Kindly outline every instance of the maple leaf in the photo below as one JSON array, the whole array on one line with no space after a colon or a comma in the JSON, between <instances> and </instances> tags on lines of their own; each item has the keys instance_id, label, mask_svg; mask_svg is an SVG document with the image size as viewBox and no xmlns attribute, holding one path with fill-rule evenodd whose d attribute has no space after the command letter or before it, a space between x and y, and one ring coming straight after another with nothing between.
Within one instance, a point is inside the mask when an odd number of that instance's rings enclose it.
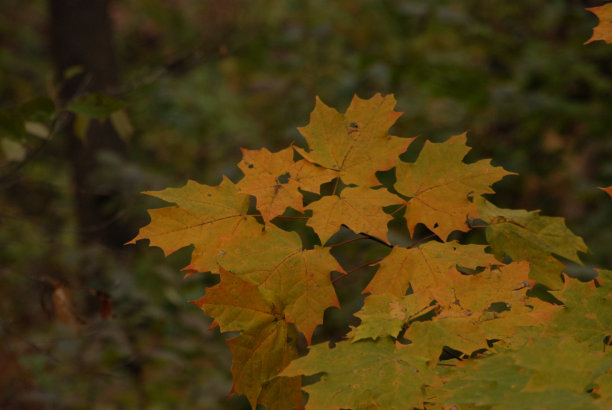
<instances>
[{"instance_id":1,"label":"maple leaf","mask_svg":"<svg viewBox=\"0 0 612 410\"><path fill-rule=\"evenodd\" d=\"M444 286L425 290L438 303L437 314L430 321L415 322L410 325L403 336L408 339L434 363L440 354L444 345L468 354L488 347L488 340L493 339L501 340L513 334L512 329L518 325L527 326L542 325L543 318L528 314L522 307L532 302L526 299L526 292L530 287L526 285L529 269L528 263L522 262L503 266L470 275L461 274L455 270L449 270ZM503 304L509 311L498 313L489 310L494 303Z\"/></svg>"},{"instance_id":2,"label":"maple leaf","mask_svg":"<svg viewBox=\"0 0 612 410\"><path fill-rule=\"evenodd\" d=\"M260 292L277 306L279 310L283 311L287 320L296 324L297 328L303 333L309 344L315 327L322 322L325 309L333 306L340 307L330 277L331 271L344 272L342 268L329 252L329 248L317 247L310 250L303 250L301 239L296 232L287 232L270 224L267 230L251 237L248 241L231 243L220 249L219 264L237 276L257 286Z\"/></svg>"},{"instance_id":3,"label":"maple leaf","mask_svg":"<svg viewBox=\"0 0 612 410\"><path fill-rule=\"evenodd\" d=\"M611 197L612 197L612 186L605 188L603 187L598 188L602 190L605 192Z\"/></svg>"},{"instance_id":4,"label":"maple leaf","mask_svg":"<svg viewBox=\"0 0 612 410\"><path fill-rule=\"evenodd\" d=\"M448 380L439 390L433 393L447 405L467 405L500 408L540 409L545 408L607 408L597 407L594 398L586 392L587 388L600 375L608 372L612 363L612 356L590 350L584 343L579 343L570 338L545 338L534 341L520 349L508 351L481 359L463 361L461 365L450 369Z\"/></svg>"},{"instance_id":5,"label":"maple leaf","mask_svg":"<svg viewBox=\"0 0 612 410\"><path fill-rule=\"evenodd\" d=\"M326 196L308 205L306 209L313 211L313 215L306 224L312 227L321 239L323 245L340 229L341 225L345 225L356 233L362 232L378 238L388 243L387 232L387 224L394 217L383 212L383 207L393 205L402 201L400 198L390 193L384 188L375 190L364 187L349 187L342 190L339 195Z\"/></svg>"},{"instance_id":6,"label":"maple leaf","mask_svg":"<svg viewBox=\"0 0 612 410\"><path fill-rule=\"evenodd\" d=\"M308 143L309 151L294 146L297 152L309 161L338 172L345 183L363 186L381 185L375 175L377 171L388 170L394 166L398 155L405 151L414 138L400 138L388 135L388 130L402 113L393 111L396 101L393 95L384 96L377 94L369 99L361 99L355 95L345 114L341 114L334 109L327 106L317 97L315 107L310 117L310 123L306 126L298 129Z\"/></svg>"},{"instance_id":7,"label":"maple leaf","mask_svg":"<svg viewBox=\"0 0 612 410\"><path fill-rule=\"evenodd\" d=\"M144 193L177 205L149 210L151 222L140 230L138 235L129 244L141 239L149 239L151 246L158 246L168 255L185 246L194 245L194 251L189 269L205 272L217 270L216 259L219 247L224 242L240 242L256 235L261 231L262 227L253 217L247 215L250 200L248 195L240 194L234 184L225 177L218 186L202 185L194 181L188 181L186 185L180 188L170 188L160 191L150 191Z\"/></svg>"},{"instance_id":8,"label":"maple leaf","mask_svg":"<svg viewBox=\"0 0 612 410\"><path fill-rule=\"evenodd\" d=\"M489 159L467 164L462 161L470 149L466 144L466 133L452 137L444 143L436 143L426 142L415 163L408 163L398 160L397 165L397 181L394 188L400 193L411 198L406 204L405 216L409 232L413 237L415 225L422 223L444 241L453 230L469 231L466 220L477 216L477 209L470 198L489 193L494 193L490 186L507 175L514 175L500 167L492 167Z\"/></svg>"},{"instance_id":9,"label":"maple leaf","mask_svg":"<svg viewBox=\"0 0 612 410\"><path fill-rule=\"evenodd\" d=\"M315 165L305 160L293 161L294 150L290 147L276 153L272 153L264 148L260 150L250 150L242 149L243 159L238 165L245 175L243 179L238 182L237 186L241 192L253 195L257 198L257 208L266 222L277 216L282 215L288 206L303 213L303 198L298 189L316 193L320 193L320 185L338 176L336 172Z\"/></svg>"},{"instance_id":10,"label":"maple leaf","mask_svg":"<svg viewBox=\"0 0 612 410\"><path fill-rule=\"evenodd\" d=\"M447 283L449 271L456 270L457 265L472 269L499 263L493 255L485 253L485 245L463 245L453 241L445 243L430 241L415 248L408 249L399 247L394 247L389 255L382 260L376 274L365 289L364 293L380 294L387 293L398 296L403 296L411 285L415 293L429 289L443 287Z\"/></svg>"},{"instance_id":11,"label":"maple leaf","mask_svg":"<svg viewBox=\"0 0 612 410\"><path fill-rule=\"evenodd\" d=\"M427 311L436 308L430 304L430 299L422 293L413 294L401 297L387 293L370 295L365 299L363 308L354 315L361 319L360 325L353 328L347 335L352 342L368 338L376 340L380 337L388 336L397 337L403 326L411 319L415 317L426 313Z\"/></svg>"},{"instance_id":12,"label":"maple leaf","mask_svg":"<svg viewBox=\"0 0 612 410\"><path fill-rule=\"evenodd\" d=\"M370 295L365 301L364 308L356 314L363 322L348 335L353 341L368 337L375 338L386 335L395 337L403 326L409 325L403 337L411 340L412 344L434 365L445 345L468 354L476 350L487 348L489 339L502 340L513 335L513 329L519 326L537 326L551 319L551 314L543 314L550 304L545 304L545 308L538 307L537 314L533 313L533 301L526 299L526 292L529 288L528 279L529 267L527 261L485 270L479 273L466 275L459 272L451 266L439 265L444 276L429 282L429 276L440 275L434 270L426 271L416 268L413 288L414 293L402 297L388 293ZM427 321L412 321L416 317L435 309L435 315ZM505 304L507 311L498 314L489 310L494 303ZM448 244L439 244L438 251ZM412 265L413 261L404 261L405 264ZM477 247L471 252L478 255ZM431 264L435 266L435 261L430 258ZM418 278L424 275L425 281Z\"/></svg>"},{"instance_id":13,"label":"maple leaf","mask_svg":"<svg viewBox=\"0 0 612 410\"><path fill-rule=\"evenodd\" d=\"M567 278L562 290L554 292L556 297L564 303L564 308L557 315L551 325L559 331L572 335L577 341L586 341L595 349L601 348L606 337L612 337L612 301L610 297L612 293L612 271L601 270L596 285L594 281L583 283L575 279Z\"/></svg>"},{"instance_id":14,"label":"maple leaf","mask_svg":"<svg viewBox=\"0 0 612 410\"><path fill-rule=\"evenodd\" d=\"M489 224L486 230L486 236L496 256L502 261L506 254L514 261L529 260L531 267L530 277L535 280L552 289L559 289L562 285L561 273L565 265L552 256L554 254L582 264L577 252L587 252L588 250L583 240L571 232L566 226L563 218L540 216L538 211L513 210L499 208L484 199L475 200L479 208L480 217Z\"/></svg>"},{"instance_id":15,"label":"maple leaf","mask_svg":"<svg viewBox=\"0 0 612 410\"><path fill-rule=\"evenodd\" d=\"M442 352L444 347L448 346L464 353L469 354L475 351L488 348L486 333L480 328L478 320L464 315L456 317L412 323L405 333L404 337L410 340L423 357L427 358L429 365L433 367L438 363L438 359Z\"/></svg>"},{"instance_id":16,"label":"maple leaf","mask_svg":"<svg viewBox=\"0 0 612 410\"><path fill-rule=\"evenodd\" d=\"M227 341L233 357L232 372L234 381L232 391L245 395L251 404L252 408L256 408L258 403L264 404L273 403L277 409L280 403L293 403L289 408L302 408L302 396L300 391L301 377L294 377L290 379L276 377L290 362L298 357L298 353L295 342L297 335L284 320L279 320L242 333L238 336Z\"/></svg>"},{"instance_id":17,"label":"maple leaf","mask_svg":"<svg viewBox=\"0 0 612 410\"><path fill-rule=\"evenodd\" d=\"M301 408L300 378L284 379L273 379L290 361L299 355L295 346L296 334L292 334L293 341L288 343L288 336L291 330L276 307L261 294L255 285L243 280L220 267L220 283L207 290L205 296L191 303L201 308L218 323L221 332L242 331L241 335L227 341L233 355L232 372L234 376L232 391L246 395L254 409L257 403L274 403L290 401L296 407Z\"/></svg>"},{"instance_id":18,"label":"maple leaf","mask_svg":"<svg viewBox=\"0 0 612 410\"><path fill-rule=\"evenodd\" d=\"M490 268L479 273L467 275L459 273L455 268L448 271L444 285L426 290L441 306L457 306L468 312L481 312L488 308L494 303L504 302L509 309L514 302L524 300L525 294L530 287L528 279L529 263L521 262Z\"/></svg>"},{"instance_id":19,"label":"maple leaf","mask_svg":"<svg viewBox=\"0 0 612 410\"><path fill-rule=\"evenodd\" d=\"M585 9L591 12L597 16L599 20L599 24L593 29L593 34L590 39L583 44L586 44L598 40L602 40L609 44L612 44L612 3L608 3L598 7L587 8Z\"/></svg>"},{"instance_id":20,"label":"maple leaf","mask_svg":"<svg viewBox=\"0 0 612 410\"><path fill-rule=\"evenodd\" d=\"M205 295L199 299L191 303L201 308L219 324L221 332L252 330L281 318L274 305L263 296L256 286L236 276L221 267L220 272L220 283L208 289Z\"/></svg>"},{"instance_id":21,"label":"maple leaf","mask_svg":"<svg viewBox=\"0 0 612 410\"><path fill-rule=\"evenodd\" d=\"M281 376L294 376L324 373L320 381L303 388L309 395L306 408L319 410L349 408L357 409L368 408L396 409L400 410L423 407L422 387L428 383L433 374L427 367L424 359L420 358L412 347L395 343L389 338L382 338L376 341L364 340L354 343L346 341L338 343L332 350L325 344L319 344L311 347L308 354L292 362L281 372Z\"/></svg>"}]
</instances>

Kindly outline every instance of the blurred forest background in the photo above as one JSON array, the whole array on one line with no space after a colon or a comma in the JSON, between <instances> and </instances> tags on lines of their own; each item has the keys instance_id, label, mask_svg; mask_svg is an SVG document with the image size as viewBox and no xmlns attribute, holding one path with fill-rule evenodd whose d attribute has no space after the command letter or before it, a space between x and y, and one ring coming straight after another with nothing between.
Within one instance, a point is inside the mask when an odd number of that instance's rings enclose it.
<instances>
[{"instance_id":1,"label":"blurred forest background","mask_svg":"<svg viewBox=\"0 0 612 410\"><path fill-rule=\"evenodd\" d=\"M395 135L440 141L469 129L470 158L493 158L493 163L520 174L495 185L497 206L540 210L546 215L565 217L572 231L584 237L592 252L583 258L591 266L612 266L612 208L608 196L595 187L612 185L612 48L600 41L584 45L598 19L583 8L601 5L603 1L403 0L92 0L0 1L0 409L97 409L166 408L239 409L249 405L242 397L231 396L230 353L217 330L207 331L210 320L187 301L197 299L214 278L196 274L183 281L180 269L187 263L189 248L167 257L144 242L124 246L148 220L145 209L163 205L139 192L183 185L189 179L216 185L224 174L237 181L241 148L278 150L293 142L304 145L296 127L307 124L316 96L343 112L355 93L365 99L378 92L395 94L402 116L393 130Z\"/></svg>"}]
</instances>

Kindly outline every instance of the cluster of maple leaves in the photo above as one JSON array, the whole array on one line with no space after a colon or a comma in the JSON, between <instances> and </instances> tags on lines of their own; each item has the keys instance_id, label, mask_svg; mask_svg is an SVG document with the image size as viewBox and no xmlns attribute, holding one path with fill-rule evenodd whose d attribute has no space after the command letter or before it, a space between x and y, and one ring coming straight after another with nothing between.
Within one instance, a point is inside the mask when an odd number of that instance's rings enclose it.
<instances>
[{"instance_id":1,"label":"cluster of maple leaves","mask_svg":"<svg viewBox=\"0 0 612 410\"><path fill-rule=\"evenodd\" d=\"M374 408L388 409L439 408L452 405L506 408L612 408L612 355L608 352L612 333L612 271L598 270L598 278L586 283L563 275L567 260L580 264L579 252L588 252L585 243L567 228L562 218L540 216L538 212L498 208L482 196L494 193L490 186L511 173L484 160L466 164L463 160L468 152L465 133L442 143L426 142L415 162L404 162L400 158L414 139L391 136L389 130L401 113L394 111L396 102L392 95L376 95L368 100L355 97L344 115L317 100L308 125L299 129L309 145L306 149L293 146L275 153L265 150L244 150L239 166L245 176L235 184L226 178L216 187L189 181L184 187L146 193L175 205L150 210L151 223L141 229L134 241L145 238L168 254L191 244L194 248L188 272L212 272L220 275L220 282L193 303L202 308L221 332L241 332L227 342L233 354L233 391L246 396L254 409L260 403L271 409L303 408L302 388L308 394L307 409ZM343 226L371 240L387 244L391 251L378 262L378 269L363 291L365 304L356 315L361 321L339 343L310 345L315 328L322 323L326 308L340 307L331 274L348 275L330 251L332 238ZM305 248L298 232L283 230L274 223L290 209L302 213L322 244ZM389 239L388 223L402 217L412 238L419 223L434 233L404 248ZM487 244L465 244L448 238L454 231L485 230ZM377 171L395 170L395 183L384 185L377 177ZM301 376L323 374L318 381L303 388ZM320 186L327 183L334 187L330 195L321 195ZM301 337L309 345L307 355L298 348Z\"/></svg>"}]
</instances>

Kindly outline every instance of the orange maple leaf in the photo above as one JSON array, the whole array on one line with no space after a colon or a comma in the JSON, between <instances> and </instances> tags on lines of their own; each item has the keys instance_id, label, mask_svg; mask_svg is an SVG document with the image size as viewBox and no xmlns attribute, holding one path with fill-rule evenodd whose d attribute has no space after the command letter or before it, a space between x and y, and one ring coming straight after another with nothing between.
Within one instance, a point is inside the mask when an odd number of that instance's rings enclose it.
<instances>
[{"instance_id":1,"label":"orange maple leaf","mask_svg":"<svg viewBox=\"0 0 612 410\"><path fill-rule=\"evenodd\" d=\"M600 187L599 189L603 190L605 192L612 197L612 186L608 187Z\"/></svg>"},{"instance_id":2,"label":"orange maple leaf","mask_svg":"<svg viewBox=\"0 0 612 410\"><path fill-rule=\"evenodd\" d=\"M590 39L583 44L587 44L594 41L601 40L605 41L608 45L612 43L612 3L610 3L597 7L589 8L585 9L591 12L597 16L599 20L599 24L593 29L593 34Z\"/></svg>"},{"instance_id":3,"label":"orange maple leaf","mask_svg":"<svg viewBox=\"0 0 612 410\"><path fill-rule=\"evenodd\" d=\"M238 165L245 175L243 179L239 181L237 185L240 191L255 196L257 200L257 208L261 212L263 219L267 222L277 216L282 215L288 206L303 213L303 197L298 189L316 193L320 193L320 185L338 176L336 172L315 165L305 160L293 161L294 152L292 148L287 148L274 154L264 148L260 150L250 150L242 149L243 159Z\"/></svg>"},{"instance_id":4,"label":"orange maple leaf","mask_svg":"<svg viewBox=\"0 0 612 410\"><path fill-rule=\"evenodd\" d=\"M326 243L330 237L340 229L341 225L345 225L355 232L368 234L383 240L388 243L387 234L387 223L394 217L383 212L383 207L401 203L402 199L390 193L385 189L373 189L362 187L349 187L342 190L339 195L326 196L310 204L305 208L313 211L313 215L306 224L311 226L320 237L322 244Z\"/></svg>"},{"instance_id":5,"label":"orange maple leaf","mask_svg":"<svg viewBox=\"0 0 612 410\"><path fill-rule=\"evenodd\" d=\"M486 246L473 244L463 245L454 241L443 243L431 241L410 249L399 247L394 247L389 255L382 260L378 271L363 292L375 294L387 293L398 296L403 296L411 285L413 292L425 292L429 289L435 289L446 286L449 280L450 272L455 271L457 265L472 269L499 263L493 255L484 252Z\"/></svg>"}]
</instances>

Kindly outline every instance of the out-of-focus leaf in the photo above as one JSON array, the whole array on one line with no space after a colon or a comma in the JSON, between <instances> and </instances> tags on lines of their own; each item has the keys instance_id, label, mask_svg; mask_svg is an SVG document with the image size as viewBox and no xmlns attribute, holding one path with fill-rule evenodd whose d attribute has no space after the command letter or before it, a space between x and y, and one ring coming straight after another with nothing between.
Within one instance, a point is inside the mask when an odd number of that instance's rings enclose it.
<instances>
[{"instance_id":1,"label":"out-of-focus leaf","mask_svg":"<svg viewBox=\"0 0 612 410\"><path fill-rule=\"evenodd\" d=\"M79 65L75 65L70 67L65 70L64 71L63 76L65 80L68 80L81 73L84 71L83 67Z\"/></svg>"},{"instance_id":2,"label":"out-of-focus leaf","mask_svg":"<svg viewBox=\"0 0 612 410\"><path fill-rule=\"evenodd\" d=\"M77 328L81 326L84 322L77 315L72 299L70 289L62 284L55 287L52 297L53 303L56 316L62 323L70 327Z\"/></svg>"},{"instance_id":3,"label":"out-of-focus leaf","mask_svg":"<svg viewBox=\"0 0 612 410\"><path fill-rule=\"evenodd\" d=\"M48 128L44 124L40 122L27 121L24 123L26 132L29 134L41 138L46 139L50 137L50 132Z\"/></svg>"},{"instance_id":4,"label":"out-of-focus leaf","mask_svg":"<svg viewBox=\"0 0 612 410\"><path fill-rule=\"evenodd\" d=\"M122 109L112 113L110 116L111 123L119 135L125 140L131 137L134 131L132 124L129 117L124 109Z\"/></svg>"},{"instance_id":5,"label":"out-of-focus leaf","mask_svg":"<svg viewBox=\"0 0 612 410\"><path fill-rule=\"evenodd\" d=\"M25 136L26 132L24 124L21 116L14 112L7 110L0 110L0 137L9 138L13 140L18 141L22 140Z\"/></svg>"},{"instance_id":6,"label":"out-of-focus leaf","mask_svg":"<svg viewBox=\"0 0 612 410\"><path fill-rule=\"evenodd\" d=\"M98 93L93 93L81 96L72 101L67 105L67 109L77 114L80 114L89 117L102 120L108 118L111 114L124 108L124 103L121 101L106 95Z\"/></svg>"},{"instance_id":7,"label":"out-of-focus leaf","mask_svg":"<svg viewBox=\"0 0 612 410\"><path fill-rule=\"evenodd\" d=\"M20 161L24 159L26 152L26 148L20 143L5 138L0 141L5 158L11 161Z\"/></svg>"},{"instance_id":8,"label":"out-of-focus leaf","mask_svg":"<svg viewBox=\"0 0 612 410\"><path fill-rule=\"evenodd\" d=\"M73 127L74 127L74 134L83 140L85 140L91 119L87 116L83 115L77 115L75 119Z\"/></svg>"},{"instance_id":9,"label":"out-of-focus leaf","mask_svg":"<svg viewBox=\"0 0 612 410\"><path fill-rule=\"evenodd\" d=\"M21 104L17 109L26 121L48 121L55 111L55 106L53 102L50 98L46 97L39 97Z\"/></svg>"}]
</instances>

